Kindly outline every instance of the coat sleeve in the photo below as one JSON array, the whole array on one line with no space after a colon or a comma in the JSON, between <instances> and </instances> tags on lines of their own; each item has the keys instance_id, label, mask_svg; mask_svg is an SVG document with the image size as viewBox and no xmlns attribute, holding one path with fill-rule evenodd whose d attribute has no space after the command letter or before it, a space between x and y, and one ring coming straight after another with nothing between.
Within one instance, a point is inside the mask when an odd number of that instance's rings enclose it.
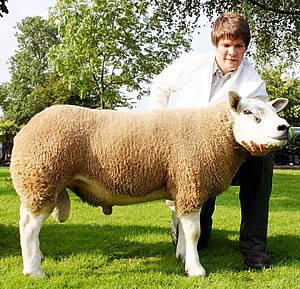
<instances>
[{"instance_id":1,"label":"coat sleeve","mask_svg":"<svg viewBox=\"0 0 300 289\"><path fill-rule=\"evenodd\" d=\"M164 109L167 107L169 100L171 94L179 90L180 88L181 79L182 79L187 61L189 57L189 53L185 53L171 64L164 69L161 73L154 78L151 87L150 91L149 110L155 110Z\"/></svg>"},{"instance_id":2,"label":"coat sleeve","mask_svg":"<svg viewBox=\"0 0 300 289\"><path fill-rule=\"evenodd\" d=\"M262 80L263 79L255 81L255 82L253 86L253 90L249 93L248 97L251 98L258 97L262 100L266 102L270 99L269 98L266 91L266 83Z\"/></svg>"},{"instance_id":3,"label":"coat sleeve","mask_svg":"<svg viewBox=\"0 0 300 289\"><path fill-rule=\"evenodd\" d=\"M262 100L264 101L268 101L269 99L266 89L266 84L265 82L260 76L254 68L250 65L248 61L245 60L244 63L245 68L245 72L242 76L238 81L244 96L247 98L253 98L258 97Z\"/></svg>"}]
</instances>

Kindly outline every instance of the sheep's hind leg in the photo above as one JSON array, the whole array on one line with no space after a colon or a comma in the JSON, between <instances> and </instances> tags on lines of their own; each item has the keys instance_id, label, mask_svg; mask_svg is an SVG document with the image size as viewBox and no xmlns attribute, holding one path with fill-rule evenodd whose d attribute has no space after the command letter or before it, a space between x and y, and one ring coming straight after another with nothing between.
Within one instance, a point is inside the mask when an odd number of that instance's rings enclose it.
<instances>
[{"instance_id":1,"label":"sheep's hind leg","mask_svg":"<svg viewBox=\"0 0 300 289\"><path fill-rule=\"evenodd\" d=\"M183 229L181 223L179 219L178 224L178 234L176 250L176 255L177 259L182 260L185 264L186 247L184 235Z\"/></svg>"},{"instance_id":2,"label":"sheep's hind leg","mask_svg":"<svg viewBox=\"0 0 300 289\"><path fill-rule=\"evenodd\" d=\"M181 231L179 231L179 242L182 237L180 234L184 236L183 237L185 242L185 269L189 276L205 276L206 272L202 265L200 264L198 251L197 250L197 245L200 235L201 230L200 229L200 209L198 211L186 214L180 215L179 216ZM178 250L182 250L182 248Z\"/></svg>"},{"instance_id":3,"label":"sheep's hind leg","mask_svg":"<svg viewBox=\"0 0 300 289\"><path fill-rule=\"evenodd\" d=\"M30 275L36 277L45 277L45 275L41 269L41 264L42 254L40 250L39 239L39 234L43 221L50 215L46 213L35 215L33 215L25 206L21 205L20 210L20 232L21 244L23 263L23 275Z\"/></svg>"}]
</instances>

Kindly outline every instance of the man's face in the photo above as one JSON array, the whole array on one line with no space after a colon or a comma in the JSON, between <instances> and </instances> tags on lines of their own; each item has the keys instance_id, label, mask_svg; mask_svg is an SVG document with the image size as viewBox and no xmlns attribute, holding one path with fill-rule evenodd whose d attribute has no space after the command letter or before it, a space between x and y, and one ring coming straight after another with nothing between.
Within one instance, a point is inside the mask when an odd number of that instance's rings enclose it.
<instances>
[{"instance_id":1,"label":"man's face","mask_svg":"<svg viewBox=\"0 0 300 289\"><path fill-rule=\"evenodd\" d=\"M223 38L225 39L220 39L216 47L216 59L217 63L223 74L236 70L242 62L246 49L245 43L240 39L228 38Z\"/></svg>"}]
</instances>

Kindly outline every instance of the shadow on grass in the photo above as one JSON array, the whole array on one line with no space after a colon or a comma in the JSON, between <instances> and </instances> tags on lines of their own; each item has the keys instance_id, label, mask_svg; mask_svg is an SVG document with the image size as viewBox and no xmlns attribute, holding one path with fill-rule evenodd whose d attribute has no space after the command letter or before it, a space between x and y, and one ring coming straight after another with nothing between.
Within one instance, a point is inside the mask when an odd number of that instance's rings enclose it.
<instances>
[{"instance_id":1,"label":"shadow on grass","mask_svg":"<svg viewBox=\"0 0 300 289\"><path fill-rule=\"evenodd\" d=\"M169 234L168 229L155 226L151 227L147 226L121 226L89 224L87 225L49 224L45 224L42 228L40 235L41 248L46 258L50 258L59 261L70 256L74 256L82 254L98 255L106 258L108 263L118 259L139 259L147 264L139 269L139 272L151 271L162 272L169 274L183 273L183 267L176 261L175 254L175 247L168 241L160 241L162 238L155 236ZM219 272L237 272L243 270L243 263L239 251L239 244L237 240L231 240L229 237L237 234L237 232L222 230L213 230L211 239L207 247L200 250L200 259L202 264L210 273ZM270 253L273 259L274 266L286 266L290 262L300 262L300 254L298 248L300 241L300 237L288 235L280 235L278 236L269 238ZM0 257L11 256L21 256L21 252L19 242L19 233L17 227L0 225ZM127 269L133 271L138 269L129 268Z\"/></svg>"},{"instance_id":2,"label":"shadow on grass","mask_svg":"<svg viewBox=\"0 0 300 289\"><path fill-rule=\"evenodd\" d=\"M9 256L13 256L20 255L21 253L19 237L19 228L11 225L6 225L0 224L0 258L2 257Z\"/></svg>"},{"instance_id":3,"label":"shadow on grass","mask_svg":"<svg viewBox=\"0 0 300 289\"><path fill-rule=\"evenodd\" d=\"M92 253L97 252L97 254L108 255L116 259L137 257L162 255L167 250L171 243L166 242L146 243L142 241L136 241L133 239L142 238L147 241L147 236L156 235L162 235L167 234L167 230L161 227L137 226L133 225L131 226L121 225L123 226L89 224L87 225L71 225L63 224L57 225L47 224L42 229L40 239L43 244L44 249L56 255L57 251L61 251L59 244L63 241L63 248L64 252L61 252L59 254L63 253L64 256L77 254L83 252Z\"/></svg>"},{"instance_id":4,"label":"shadow on grass","mask_svg":"<svg viewBox=\"0 0 300 289\"><path fill-rule=\"evenodd\" d=\"M221 272L238 272L244 270L243 260L241 257L239 249L238 232L225 230L215 230L212 231L212 236L207 247L200 250L200 259L203 266L207 269L208 273ZM300 250L298 250L300 242L300 236L290 235L280 235L276 236L272 236L268 238L268 253L272 259L273 267L287 266L296 262L300 263ZM230 239L233 235L236 235L234 240Z\"/></svg>"}]
</instances>

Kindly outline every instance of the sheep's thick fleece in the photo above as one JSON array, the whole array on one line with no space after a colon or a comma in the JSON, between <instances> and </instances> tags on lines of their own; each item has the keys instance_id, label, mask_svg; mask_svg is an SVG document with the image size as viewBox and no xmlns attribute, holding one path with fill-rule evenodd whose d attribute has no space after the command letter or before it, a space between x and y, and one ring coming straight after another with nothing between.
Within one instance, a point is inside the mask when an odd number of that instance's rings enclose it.
<instances>
[{"instance_id":1,"label":"sheep's thick fleece","mask_svg":"<svg viewBox=\"0 0 300 289\"><path fill-rule=\"evenodd\" d=\"M227 102L222 102L209 108L201 109L141 112L124 112L105 110L96 110L68 105L53 106L34 116L30 121L16 136L12 156L11 170L14 185L21 198L23 204L35 214L47 209L52 212L59 194L69 188L75 192L81 199L95 206L102 206L104 212L110 213L113 205L124 205L158 199L175 199L177 214L188 213L200 208L207 199L224 191L230 185L232 177L248 154L244 148L235 142L232 129L232 121Z\"/></svg>"}]
</instances>

